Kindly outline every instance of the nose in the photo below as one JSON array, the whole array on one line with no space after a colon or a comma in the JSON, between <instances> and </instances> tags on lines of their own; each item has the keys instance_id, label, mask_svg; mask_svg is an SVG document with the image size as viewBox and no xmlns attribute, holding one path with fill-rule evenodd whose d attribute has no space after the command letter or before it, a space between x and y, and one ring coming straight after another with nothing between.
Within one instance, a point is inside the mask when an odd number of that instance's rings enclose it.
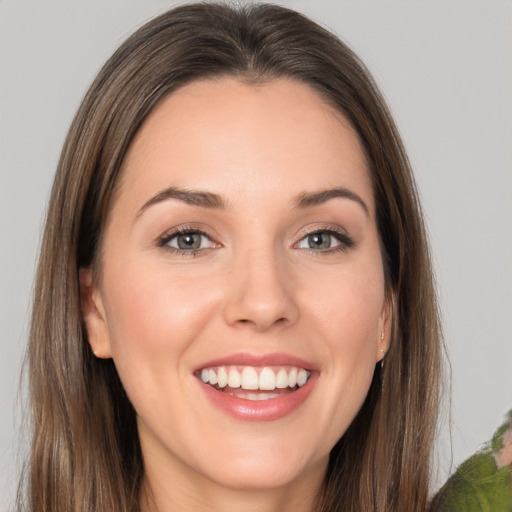
<instances>
[{"instance_id":1,"label":"nose","mask_svg":"<svg viewBox=\"0 0 512 512\"><path fill-rule=\"evenodd\" d=\"M299 315L299 309L294 292L295 284L286 265L274 251L254 251L248 251L235 262L230 273L227 285L226 301L224 311L225 321L232 326L251 326L256 332L264 332L278 325L283 326L290 326L297 322Z\"/></svg>"}]
</instances>

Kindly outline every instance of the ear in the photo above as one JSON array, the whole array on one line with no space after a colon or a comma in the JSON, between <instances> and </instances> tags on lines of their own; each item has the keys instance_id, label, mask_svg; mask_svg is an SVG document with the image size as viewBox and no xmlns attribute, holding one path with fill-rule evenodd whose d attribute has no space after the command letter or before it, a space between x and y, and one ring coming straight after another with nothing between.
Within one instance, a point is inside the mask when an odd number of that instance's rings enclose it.
<instances>
[{"instance_id":1,"label":"ear","mask_svg":"<svg viewBox=\"0 0 512 512\"><path fill-rule=\"evenodd\" d=\"M89 343L93 352L96 357L106 359L112 357L110 337L105 311L100 291L94 283L92 268L80 268L79 272L79 276L81 296L81 303L82 313L87 332Z\"/></svg>"},{"instance_id":2,"label":"ear","mask_svg":"<svg viewBox=\"0 0 512 512\"><path fill-rule=\"evenodd\" d=\"M379 319L378 342L377 347L376 362L382 361L388 351L390 346L392 330L394 305L395 301L393 293L385 298Z\"/></svg>"}]
</instances>

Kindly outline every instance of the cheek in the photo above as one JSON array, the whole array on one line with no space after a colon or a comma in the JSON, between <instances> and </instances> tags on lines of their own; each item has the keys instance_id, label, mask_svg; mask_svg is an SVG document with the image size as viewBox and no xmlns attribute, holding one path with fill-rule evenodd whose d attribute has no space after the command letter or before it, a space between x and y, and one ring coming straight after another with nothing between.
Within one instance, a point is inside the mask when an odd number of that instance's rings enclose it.
<instances>
[{"instance_id":1,"label":"cheek","mask_svg":"<svg viewBox=\"0 0 512 512\"><path fill-rule=\"evenodd\" d=\"M323 369L322 378L326 384L324 388L324 401L332 407L318 407L317 416L325 425L331 425L329 443L334 444L348 427L364 401L373 377L380 336L380 322L384 299L384 283L383 276L378 267L370 267L364 272L356 272L338 273L334 282L331 273L330 280L317 274L316 287L309 286L309 294L312 331L311 337L317 340L318 350L322 350L322 359L329 362Z\"/></svg>"},{"instance_id":2,"label":"cheek","mask_svg":"<svg viewBox=\"0 0 512 512\"><path fill-rule=\"evenodd\" d=\"M114 268L109 274L109 279L106 285L108 327L111 339L113 357L120 373L133 372L132 368L139 372L146 368L154 374L160 372L168 372L170 366L176 368L180 360L179 357L199 334L210 318L216 299L205 279L195 279L178 271L171 273L161 266L133 264L127 266L119 265L119 269L123 268L123 276Z\"/></svg>"},{"instance_id":3,"label":"cheek","mask_svg":"<svg viewBox=\"0 0 512 512\"><path fill-rule=\"evenodd\" d=\"M379 266L373 265L356 271L352 268L348 268L337 273L327 272L323 275L318 273L304 285L304 289L308 292L303 294L310 305L305 309L317 318L317 324L333 349L365 354L365 348L370 346L374 349L378 339L378 331L384 304L384 278Z\"/></svg>"}]
</instances>

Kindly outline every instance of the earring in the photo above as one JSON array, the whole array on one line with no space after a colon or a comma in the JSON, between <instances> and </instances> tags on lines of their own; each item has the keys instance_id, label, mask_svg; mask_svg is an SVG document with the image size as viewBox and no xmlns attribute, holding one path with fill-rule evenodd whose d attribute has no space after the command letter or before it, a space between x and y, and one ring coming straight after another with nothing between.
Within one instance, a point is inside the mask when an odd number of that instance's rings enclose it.
<instances>
[{"instance_id":1,"label":"earring","mask_svg":"<svg viewBox=\"0 0 512 512\"><path fill-rule=\"evenodd\" d=\"M381 369L383 369L384 365L384 359L385 353L383 349L380 349L380 351L383 355L382 359L381 360ZM381 333L380 340L383 341L384 341L385 335L384 329Z\"/></svg>"}]
</instances>

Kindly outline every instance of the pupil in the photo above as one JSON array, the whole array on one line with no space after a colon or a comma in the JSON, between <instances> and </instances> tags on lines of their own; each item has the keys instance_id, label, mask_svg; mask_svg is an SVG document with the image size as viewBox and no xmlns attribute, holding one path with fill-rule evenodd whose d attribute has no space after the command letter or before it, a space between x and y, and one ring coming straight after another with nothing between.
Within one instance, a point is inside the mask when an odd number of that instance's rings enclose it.
<instances>
[{"instance_id":1,"label":"pupil","mask_svg":"<svg viewBox=\"0 0 512 512\"><path fill-rule=\"evenodd\" d=\"M200 235L191 233L183 234L179 236L177 241L179 249L196 249L200 247L201 240Z\"/></svg>"},{"instance_id":2,"label":"pupil","mask_svg":"<svg viewBox=\"0 0 512 512\"><path fill-rule=\"evenodd\" d=\"M323 249L330 248L330 235L326 234L317 233L308 236L308 241L310 248L319 248Z\"/></svg>"}]
</instances>

